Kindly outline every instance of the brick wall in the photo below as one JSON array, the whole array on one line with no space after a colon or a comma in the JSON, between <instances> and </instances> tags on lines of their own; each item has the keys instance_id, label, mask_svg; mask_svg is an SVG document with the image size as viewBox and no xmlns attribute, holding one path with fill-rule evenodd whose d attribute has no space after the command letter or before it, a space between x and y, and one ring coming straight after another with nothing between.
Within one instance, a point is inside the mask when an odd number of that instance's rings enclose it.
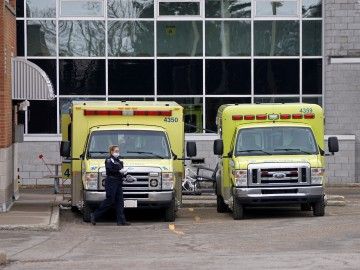
<instances>
[{"instance_id":1,"label":"brick wall","mask_svg":"<svg viewBox=\"0 0 360 270\"><path fill-rule=\"evenodd\" d=\"M11 89L11 58L16 55L16 34L15 1L11 1L9 5L6 1L1 1L0 8L0 212L8 210L13 200L14 192L14 177L12 135L12 112Z\"/></svg>"},{"instance_id":2,"label":"brick wall","mask_svg":"<svg viewBox=\"0 0 360 270\"><path fill-rule=\"evenodd\" d=\"M325 97L326 131L327 134L351 134L355 135L355 157L356 167L355 178L358 183L360 180L360 140L360 120L358 120L360 104L360 63L354 64L331 64L330 62L332 57L341 57L345 59L351 57L360 57L360 1L340 0L328 0L323 2L325 5L325 30L324 34L325 48Z\"/></svg>"}]
</instances>

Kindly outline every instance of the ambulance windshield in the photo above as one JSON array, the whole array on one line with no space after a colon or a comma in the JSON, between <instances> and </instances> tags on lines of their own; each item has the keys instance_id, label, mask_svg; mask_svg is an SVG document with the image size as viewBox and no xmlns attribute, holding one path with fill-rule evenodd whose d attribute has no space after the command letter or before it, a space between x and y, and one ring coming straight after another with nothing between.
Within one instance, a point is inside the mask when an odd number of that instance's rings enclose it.
<instances>
[{"instance_id":1,"label":"ambulance windshield","mask_svg":"<svg viewBox=\"0 0 360 270\"><path fill-rule=\"evenodd\" d=\"M235 156L264 155L292 155L317 154L318 150L317 145L312 132L310 128L302 127L262 127L258 128L251 128L240 130L237 137L235 152Z\"/></svg>"},{"instance_id":2,"label":"ambulance windshield","mask_svg":"<svg viewBox=\"0 0 360 270\"><path fill-rule=\"evenodd\" d=\"M105 158L109 154L108 150L110 145L118 145L120 149L120 158L138 159L140 158L166 159L170 158L170 152L167 138L164 132L160 131L136 130L111 130L107 131L95 131L91 134L88 146L87 156L90 158Z\"/></svg>"}]
</instances>

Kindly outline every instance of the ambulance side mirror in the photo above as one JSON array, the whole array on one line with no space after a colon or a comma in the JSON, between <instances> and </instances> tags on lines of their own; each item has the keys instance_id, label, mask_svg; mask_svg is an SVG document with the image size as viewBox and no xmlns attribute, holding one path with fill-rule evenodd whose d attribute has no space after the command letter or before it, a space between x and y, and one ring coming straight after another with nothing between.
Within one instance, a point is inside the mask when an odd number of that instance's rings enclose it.
<instances>
[{"instance_id":1,"label":"ambulance side mirror","mask_svg":"<svg viewBox=\"0 0 360 270\"><path fill-rule=\"evenodd\" d=\"M339 152L339 147L338 138L336 137L329 137L328 140L328 146L329 152L333 154L337 152Z\"/></svg>"},{"instance_id":2,"label":"ambulance side mirror","mask_svg":"<svg viewBox=\"0 0 360 270\"><path fill-rule=\"evenodd\" d=\"M62 141L60 147L60 153L61 157L70 157L71 153L71 143L68 141Z\"/></svg>"},{"instance_id":3,"label":"ambulance side mirror","mask_svg":"<svg viewBox=\"0 0 360 270\"><path fill-rule=\"evenodd\" d=\"M197 149L196 144L197 143L190 141L186 143L186 152L188 157L195 157L197 154Z\"/></svg>"},{"instance_id":4,"label":"ambulance side mirror","mask_svg":"<svg viewBox=\"0 0 360 270\"><path fill-rule=\"evenodd\" d=\"M213 150L214 154L217 155L223 155L223 141L220 139L218 139L214 141Z\"/></svg>"}]
</instances>

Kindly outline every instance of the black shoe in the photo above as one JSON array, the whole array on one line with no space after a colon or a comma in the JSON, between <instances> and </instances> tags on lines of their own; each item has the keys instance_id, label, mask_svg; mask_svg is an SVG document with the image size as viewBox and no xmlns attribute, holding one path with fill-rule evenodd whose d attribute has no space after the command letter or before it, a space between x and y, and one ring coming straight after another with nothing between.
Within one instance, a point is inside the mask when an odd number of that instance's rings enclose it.
<instances>
[{"instance_id":1,"label":"black shoe","mask_svg":"<svg viewBox=\"0 0 360 270\"><path fill-rule=\"evenodd\" d=\"M96 225L95 217L93 213L91 213L90 216L90 220L92 225Z\"/></svg>"},{"instance_id":2,"label":"black shoe","mask_svg":"<svg viewBox=\"0 0 360 270\"><path fill-rule=\"evenodd\" d=\"M118 225L116 226L129 226L132 224L128 222L121 222L116 224Z\"/></svg>"}]
</instances>

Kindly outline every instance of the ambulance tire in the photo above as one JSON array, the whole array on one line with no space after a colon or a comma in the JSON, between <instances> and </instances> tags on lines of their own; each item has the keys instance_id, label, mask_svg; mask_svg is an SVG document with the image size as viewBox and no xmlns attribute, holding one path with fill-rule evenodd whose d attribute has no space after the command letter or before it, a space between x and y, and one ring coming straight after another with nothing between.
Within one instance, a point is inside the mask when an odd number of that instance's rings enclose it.
<instances>
[{"instance_id":1,"label":"ambulance tire","mask_svg":"<svg viewBox=\"0 0 360 270\"><path fill-rule=\"evenodd\" d=\"M313 215L316 216L324 216L325 214L325 204L324 199L322 199L314 203L312 207L313 209Z\"/></svg>"},{"instance_id":2,"label":"ambulance tire","mask_svg":"<svg viewBox=\"0 0 360 270\"><path fill-rule=\"evenodd\" d=\"M228 212L228 207L225 203L223 197L221 195L217 195L217 212L219 213L223 213Z\"/></svg>"},{"instance_id":3,"label":"ambulance tire","mask_svg":"<svg viewBox=\"0 0 360 270\"><path fill-rule=\"evenodd\" d=\"M91 207L86 203L84 203L84 206L82 211L83 217L83 221L86 222L90 222L91 218L90 216L91 214Z\"/></svg>"},{"instance_id":4,"label":"ambulance tire","mask_svg":"<svg viewBox=\"0 0 360 270\"><path fill-rule=\"evenodd\" d=\"M307 203L303 204L301 204L301 211L311 211L311 205Z\"/></svg>"},{"instance_id":5,"label":"ambulance tire","mask_svg":"<svg viewBox=\"0 0 360 270\"><path fill-rule=\"evenodd\" d=\"M166 209L165 207L165 221L168 222L174 222L176 217L176 211L175 202L175 198L173 198L170 204Z\"/></svg>"},{"instance_id":6,"label":"ambulance tire","mask_svg":"<svg viewBox=\"0 0 360 270\"><path fill-rule=\"evenodd\" d=\"M239 202L235 197L233 200L233 219L236 220L240 220L244 218L244 208L242 204L240 203Z\"/></svg>"}]
</instances>

